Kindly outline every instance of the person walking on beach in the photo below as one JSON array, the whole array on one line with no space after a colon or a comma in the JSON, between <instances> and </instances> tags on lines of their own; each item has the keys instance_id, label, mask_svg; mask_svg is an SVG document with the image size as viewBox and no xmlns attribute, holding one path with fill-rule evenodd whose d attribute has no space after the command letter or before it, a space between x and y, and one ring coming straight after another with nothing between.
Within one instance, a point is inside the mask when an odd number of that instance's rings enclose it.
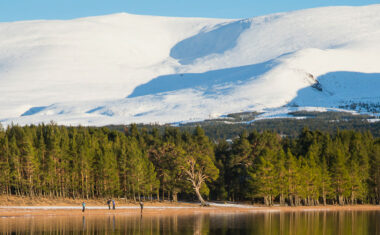
<instances>
[{"instance_id":1,"label":"person walking on beach","mask_svg":"<svg viewBox=\"0 0 380 235\"><path fill-rule=\"evenodd\" d=\"M107 200L107 204L109 208L110 211L111 207L110 205L111 203L111 199L109 199Z\"/></svg>"},{"instance_id":2,"label":"person walking on beach","mask_svg":"<svg viewBox=\"0 0 380 235\"><path fill-rule=\"evenodd\" d=\"M112 200L113 211L114 209L115 211L115 200Z\"/></svg>"},{"instance_id":3,"label":"person walking on beach","mask_svg":"<svg viewBox=\"0 0 380 235\"><path fill-rule=\"evenodd\" d=\"M141 213L142 215L144 205L142 201L140 199L139 205L140 203Z\"/></svg>"},{"instance_id":4,"label":"person walking on beach","mask_svg":"<svg viewBox=\"0 0 380 235\"><path fill-rule=\"evenodd\" d=\"M85 212L85 202L82 202L82 212Z\"/></svg>"}]
</instances>

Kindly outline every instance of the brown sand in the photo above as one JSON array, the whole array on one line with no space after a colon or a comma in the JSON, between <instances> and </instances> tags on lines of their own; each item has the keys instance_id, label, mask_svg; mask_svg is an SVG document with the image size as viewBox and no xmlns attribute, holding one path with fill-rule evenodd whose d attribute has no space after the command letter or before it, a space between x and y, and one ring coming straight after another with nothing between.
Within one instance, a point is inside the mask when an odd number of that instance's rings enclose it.
<instances>
[{"instance_id":1,"label":"brown sand","mask_svg":"<svg viewBox=\"0 0 380 235\"><path fill-rule=\"evenodd\" d=\"M201 213L216 214L251 213L280 212L292 212L323 211L371 211L375 210L380 211L380 206L362 205L358 205L354 206L331 206L295 207L268 207L246 208L224 207L199 207L177 208L146 208L142 211L144 215L170 215L177 214L175 215L197 214ZM47 216L45 215L54 216L62 216L101 215L113 215L140 214L140 209L136 208L110 210L106 209L87 209L84 213L79 209L51 209L47 210L43 209L6 209L0 208L0 217L21 216Z\"/></svg>"},{"instance_id":2,"label":"brown sand","mask_svg":"<svg viewBox=\"0 0 380 235\"><path fill-rule=\"evenodd\" d=\"M133 202L120 199L116 199L116 210L107 210L106 199L100 200L85 200L87 207L96 206L104 206L105 209L89 209L88 207L84 213L80 210L82 199L72 200L74 199L53 199L45 198L13 197L0 196L0 217L17 216L33 216L50 215L59 216L104 215L115 215L140 214L140 210L138 202ZM380 205L364 205L330 206L315 206L283 207L277 206L267 207L259 205L251 207L251 206L241 208L239 207L218 206L202 207L196 204L192 203L153 202L144 202L144 208L143 213L147 215L155 215L190 214L207 213L211 214L220 213L224 214L233 213L287 212L318 211L365 211L376 210L380 211ZM79 209L40 209L6 208L7 206L16 207L29 206L27 207L36 206L53 206L75 206ZM118 208L118 206L132 206L136 208ZM155 208L145 208L147 207L157 207Z\"/></svg>"}]
</instances>

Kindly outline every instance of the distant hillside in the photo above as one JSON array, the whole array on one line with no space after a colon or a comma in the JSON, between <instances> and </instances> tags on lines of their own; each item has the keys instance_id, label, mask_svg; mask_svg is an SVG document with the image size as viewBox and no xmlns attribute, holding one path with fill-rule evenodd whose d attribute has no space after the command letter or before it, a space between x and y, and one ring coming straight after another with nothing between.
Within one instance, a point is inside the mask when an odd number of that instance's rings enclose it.
<instances>
[{"instance_id":1,"label":"distant hillside","mask_svg":"<svg viewBox=\"0 0 380 235\"><path fill-rule=\"evenodd\" d=\"M244 131L250 132L254 130L260 132L268 130L279 134L285 137L297 138L304 128L326 132L333 134L338 130L356 130L364 133L368 131L375 137L380 138L380 121L367 115L354 115L350 113L342 112L294 112L289 114L294 118L286 118L256 119L260 115L256 113L245 112L228 115L228 117L220 119L212 119L199 122L189 123L178 125L179 129L192 132L197 126L201 126L205 131L206 135L215 141L222 139L233 139L237 137ZM171 128L171 125L160 125L138 124L140 129L145 128L149 130L156 128L163 133L166 128ZM118 130L123 132L130 127L127 125L111 125L107 127L113 130Z\"/></svg>"},{"instance_id":2,"label":"distant hillside","mask_svg":"<svg viewBox=\"0 0 380 235\"><path fill-rule=\"evenodd\" d=\"M100 126L114 124L145 123L184 123L224 117L230 113L256 112L261 114L261 119L290 117L289 112L306 111L352 111L379 117L380 109L380 4L361 7L331 7L311 9L236 20L193 18L179 18L133 15L124 13L62 21L52 20L25 21L0 24L0 122L6 125L12 123L26 124L55 121L59 124Z\"/></svg>"}]
</instances>

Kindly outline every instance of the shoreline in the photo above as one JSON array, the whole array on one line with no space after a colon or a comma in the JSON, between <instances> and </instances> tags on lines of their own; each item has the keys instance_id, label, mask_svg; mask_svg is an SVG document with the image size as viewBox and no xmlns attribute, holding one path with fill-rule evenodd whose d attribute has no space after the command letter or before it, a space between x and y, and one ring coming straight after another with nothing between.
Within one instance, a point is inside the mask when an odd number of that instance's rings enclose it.
<instances>
[{"instance_id":1,"label":"shoreline","mask_svg":"<svg viewBox=\"0 0 380 235\"><path fill-rule=\"evenodd\" d=\"M380 205L358 205L336 206L302 206L296 207L282 206L274 206L270 207L260 206L249 206L236 207L236 205L230 207L229 205L218 206L214 204L208 207L203 207L191 205L185 206L167 206L158 206L156 205L144 206L143 215L161 216L180 215L205 214L226 214L249 213L281 213L304 212L328 212L351 211L380 211ZM86 207L86 211L82 213L80 205L76 207L68 206L0 206L0 217L4 218L11 217L44 216L67 216L68 214L71 216L103 216L114 215L133 216L140 215L140 207L136 206L122 206L116 207L116 210L108 210L108 207L90 206Z\"/></svg>"},{"instance_id":2,"label":"shoreline","mask_svg":"<svg viewBox=\"0 0 380 235\"><path fill-rule=\"evenodd\" d=\"M105 199L92 199L88 200L78 199L58 199L30 197L6 196L2 195L0 198L0 217L23 216L54 215L80 215L133 215L140 214L140 207L138 202L128 201L124 199L115 199L116 203L116 210L109 210ZM144 201L144 207L143 214L152 215L166 215L179 214L184 215L198 213L218 214L241 213L265 213L296 212L353 211L380 211L380 205L350 205L340 206L336 205L318 206L300 206L294 207L277 205L268 207L263 205L256 205L232 203L214 202L210 202L210 206L206 207L201 207L199 203L193 202L174 202L166 201L162 202L152 201ZM82 200L86 202L86 211L82 214L81 207Z\"/></svg>"}]
</instances>

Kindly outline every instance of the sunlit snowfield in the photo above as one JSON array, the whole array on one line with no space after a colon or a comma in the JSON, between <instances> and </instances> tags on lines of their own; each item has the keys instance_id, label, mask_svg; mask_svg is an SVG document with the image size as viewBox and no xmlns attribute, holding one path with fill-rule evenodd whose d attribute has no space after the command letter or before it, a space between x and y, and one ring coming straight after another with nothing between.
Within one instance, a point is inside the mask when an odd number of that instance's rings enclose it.
<instances>
[{"instance_id":1,"label":"sunlit snowfield","mask_svg":"<svg viewBox=\"0 0 380 235\"><path fill-rule=\"evenodd\" d=\"M361 7L327 7L280 13L246 19L218 19L184 18L133 15L125 13L68 20L46 20L0 23L0 122L4 125L13 123L28 124L49 123L52 119L59 124L100 126L112 124L151 123L182 123L221 117L227 114L248 111L264 112L274 118L288 113L287 108L312 110L335 109L357 104L366 107L377 107L380 102L379 90L380 84L380 4ZM374 110L369 108L355 111L366 113Z\"/></svg>"},{"instance_id":2,"label":"sunlit snowfield","mask_svg":"<svg viewBox=\"0 0 380 235\"><path fill-rule=\"evenodd\" d=\"M307 212L284 212L221 214L162 215L132 215L76 216L58 216L50 215L23 217L1 217L0 222L0 233L3 234L63 234L67 233L72 234L216 234L220 235L225 234L332 234L336 235L341 234L380 234L380 211L341 211L337 212L315 211Z\"/></svg>"}]
</instances>

